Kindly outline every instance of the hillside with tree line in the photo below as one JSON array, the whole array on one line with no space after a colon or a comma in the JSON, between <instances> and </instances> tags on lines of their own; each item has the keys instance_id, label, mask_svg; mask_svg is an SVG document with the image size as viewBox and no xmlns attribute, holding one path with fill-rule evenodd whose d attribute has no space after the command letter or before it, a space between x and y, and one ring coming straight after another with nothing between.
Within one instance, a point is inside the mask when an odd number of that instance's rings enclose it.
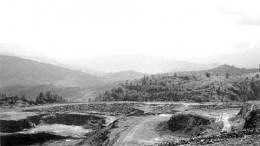
<instances>
[{"instance_id":1,"label":"hillside with tree line","mask_svg":"<svg viewBox=\"0 0 260 146\"><path fill-rule=\"evenodd\" d=\"M28 99L25 95L26 94L19 95L21 96L15 95L9 95L2 93L0 95L0 105L3 106L22 106L35 105L42 104L59 103L63 103L67 101L61 96L56 94L54 94L49 91L48 91L44 93L43 92L39 93L39 94L35 100Z\"/></svg>"},{"instance_id":2,"label":"hillside with tree line","mask_svg":"<svg viewBox=\"0 0 260 146\"><path fill-rule=\"evenodd\" d=\"M146 76L139 80L128 81L121 83L117 87L107 91L97 97L96 100L107 101L194 101L198 102L219 101L239 101L256 100L260 99L260 80L259 75L252 78L251 79L238 77L222 78L214 76L210 80L204 76L189 75L183 76L177 76L177 74L159 74L157 75Z\"/></svg>"}]
</instances>

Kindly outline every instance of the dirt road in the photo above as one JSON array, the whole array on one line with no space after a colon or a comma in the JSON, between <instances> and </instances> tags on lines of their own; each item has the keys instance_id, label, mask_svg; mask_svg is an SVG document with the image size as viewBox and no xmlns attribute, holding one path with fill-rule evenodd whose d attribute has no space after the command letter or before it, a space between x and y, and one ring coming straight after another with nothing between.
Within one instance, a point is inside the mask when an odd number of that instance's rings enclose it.
<instances>
[{"instance_id":1,"label":"dirt road","mask_svg":"<svg viewBox=\"0 0 260 146\"><path fill-rule=\"evenodd\" d=\"M133 137L136 132L137 131L147 122L151 120L151 119L155 117L152 117L148 118L145 120L141 122L132 129L124 139L123 138L122 145L126 146L124 145L128 145L129 141L132 141L130 140L134 138Z\"/></svg>"},{"instance_id":2,"label":"dirt road","mask_svg":"<svg viewBox=\"0 0 260 146\"><path fill-rule=\"evenodd\" d=\"M163 121L167 121L170 119L171 115L167 115L161 114L163 115L158 115L146 117L141 120L138 124L132 126L130 130L126 131L125 130L126 134L121 135L115 144L115 146L130 146L147 145L151 145L157 142L159 142L163 140L163 138L157 133L155 129L158 123L162 122Z\"/></svg>"}]
</instances>

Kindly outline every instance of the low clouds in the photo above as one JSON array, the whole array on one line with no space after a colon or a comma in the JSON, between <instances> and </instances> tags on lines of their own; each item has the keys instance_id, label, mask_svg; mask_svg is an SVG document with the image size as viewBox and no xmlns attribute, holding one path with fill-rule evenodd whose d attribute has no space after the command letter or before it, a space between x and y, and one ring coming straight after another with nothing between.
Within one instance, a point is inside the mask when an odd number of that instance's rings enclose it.
<instances>
[{"instance_id":1,"label":"low clouds","mask_svg":"<svg viewBox=\"0 0 260 146\"><path fill-rule=\"evenodd\" d=\"M247 13L243 12L235 11L237 10L232 10L228 8L223 8L222 6L219 11L224 14L231 15L235 16L237 18L236 22L237 24L246 25L256 25L260 26L260 14L251 15Z\"/></svg>"},{"instance_id":2,"label":"low clouds","mask_svg":"<svg viewBox=\"0 0 260 146\"><path fill-rule=\"evenodd\" d=\"M243 17L241 21L239 21L240 24L249 25L256 25L260 26L260 16L256 17L252 17L246 16L248 17Z\"/></svg>"}]
</instances>

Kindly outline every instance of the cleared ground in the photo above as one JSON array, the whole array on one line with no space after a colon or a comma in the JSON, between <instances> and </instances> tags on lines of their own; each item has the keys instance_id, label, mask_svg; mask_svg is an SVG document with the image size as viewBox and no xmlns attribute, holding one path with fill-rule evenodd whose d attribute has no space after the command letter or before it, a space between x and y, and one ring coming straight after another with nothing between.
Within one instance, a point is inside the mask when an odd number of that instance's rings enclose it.
<instances>
[{"instance_id":1,"label":"cleared ground","mask_svg":"<svg viewBox=\"0 0 260 146\"><path fill-rule=\"evenodd\" d=\"M81 114L80 112L87 114L93 114L93 111L100 116L106 119L107 123L103 125L109 127L112 122L116 120L118 123L100 134L104 136L104 141L99 141L99 142L117 146L149 145L151 145L167 141L178 141L182 139L186 139L181 136L166 129L160 128L160 125L166 124L173 114L180 112L187 113L192 113L213 118L217 122L223 123L223 127L219 131L230 131L233 124L229 122L229 119L237 114L240 108L223 105L220 103L202 103L168 102L152 102L148 103L138 102L101 102L99 103L78 103L58 104L37 106L20 108L1 108L3 109L0 115L0 119L5 120L23 119L28 116L47 113L68 113ZM88 130L81 127L71 127L60 125L47 126L43 125L35 128L34 130L49 132L58 132L63 133L67 136L69 135L75 137L79 134L77 139L73 139L67 138L63 140L51 141L53 142L47 141L41 144L45 145L74 145L83 140L90 143L100 138L95 137L95 132L90 136L85 137L84 134L89 132ZM88 137L93 137L92 141L87 140ZM86 143L80 143L84 145L89 145ZM23 112L25 111L31 111L29 112Z\"/></svg>"}]
</instances>

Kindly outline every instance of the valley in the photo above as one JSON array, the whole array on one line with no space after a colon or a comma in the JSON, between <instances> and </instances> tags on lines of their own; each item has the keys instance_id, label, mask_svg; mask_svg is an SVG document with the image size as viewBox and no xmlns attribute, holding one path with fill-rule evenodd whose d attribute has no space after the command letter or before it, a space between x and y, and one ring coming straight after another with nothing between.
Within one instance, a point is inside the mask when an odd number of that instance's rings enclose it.
<instances>
[{"instance_id":1,"label":"valley","mask_svg":"<svg viewBox=\"0 0 260 146\"><path fill-rule=\"evenodd\" d=\"M107 73L96 75L52 65L14 57L0 56L1 64L1 83L0 94L1 92L0 107L0 133L1 145L5 146L14 145L68 145L119 146L152 145L162 146L189 145L234 145L238 144L249 145L258 145L259 141L259 117L260 81L258 69L243 69L228 65L224 65L207 70L195 71L186 71L152 74L147 74L130 71Z\"/></svg>"}]
</instances>

